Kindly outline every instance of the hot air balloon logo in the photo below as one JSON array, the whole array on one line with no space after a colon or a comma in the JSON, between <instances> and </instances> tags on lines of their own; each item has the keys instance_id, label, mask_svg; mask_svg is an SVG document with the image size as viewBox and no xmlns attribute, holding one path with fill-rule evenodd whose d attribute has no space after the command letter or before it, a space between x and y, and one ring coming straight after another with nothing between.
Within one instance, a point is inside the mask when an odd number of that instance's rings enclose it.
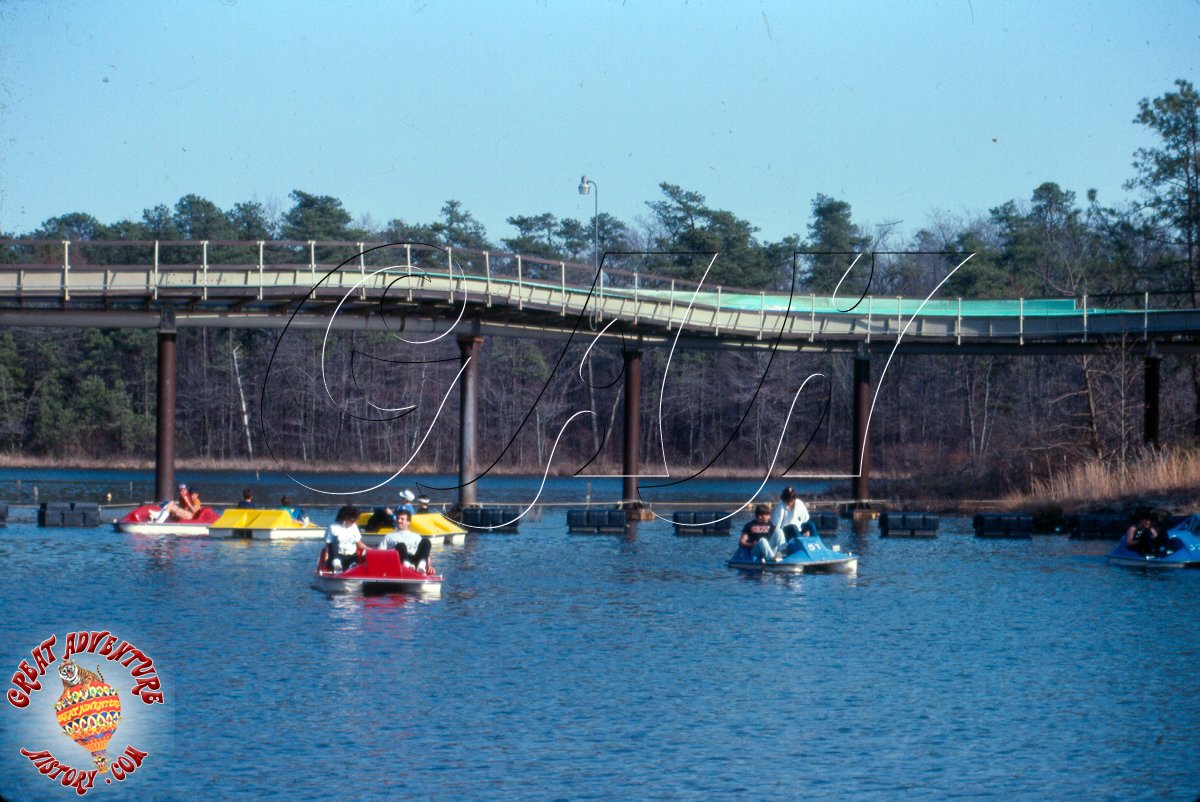
<instances>
[{"instance_id":1,"label":"hot air balloon logo","mask_svg":"<svg viewBox=\"0 0 1200 802\"><path fill-rule=\"evenodd\" d=\"M121 706L116 689L107 684L97 668L96 673L83 668L68 658L62 662L58 669L64 690L55 705L57 721L66 735L92 754L94 764L100 773L109 772L109 761L107 755L107 746L121 719Z\"/></svg>"}]
</instances>

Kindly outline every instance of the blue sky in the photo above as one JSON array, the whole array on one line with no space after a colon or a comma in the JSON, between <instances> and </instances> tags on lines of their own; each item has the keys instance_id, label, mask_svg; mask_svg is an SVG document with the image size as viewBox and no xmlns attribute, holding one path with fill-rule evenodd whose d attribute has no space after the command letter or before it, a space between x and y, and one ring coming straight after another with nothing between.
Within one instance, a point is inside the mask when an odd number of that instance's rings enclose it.
<instances>
[{"instance_id":1,"label":"blue sky","mask_svg":"<svg viewBox=\"0 0 1200 802\"><path fill-rule=\"evenodd\" d=\"M0 231L28 232L53 215L84 210L109 223L195 192L225 208L252 199L286 210L291 189L339 197L353 216L431 223L449 197L459 201L485 225L493 242L514 234L505 217L545 212L587 220L594 202L576 191L584 172L598 184L600 209L629 222L647 214L662 181L678 184L758 225L765 241L807 231L811 201L818 191L849 201L860 224L899 223L910 234L936 214L969 215L1029 194L1042 181L1055 181L1080 196L1094 186L1106 202L1122 200L1134 150L1153 141L1133 120L1139 99L1169 92L1178 77L1199 83L1200 2L1007 3L967 0L911 4L860 2L496 2L292 3L200 0L188 3L0 2Z\"/></svg>"}]
</instances>

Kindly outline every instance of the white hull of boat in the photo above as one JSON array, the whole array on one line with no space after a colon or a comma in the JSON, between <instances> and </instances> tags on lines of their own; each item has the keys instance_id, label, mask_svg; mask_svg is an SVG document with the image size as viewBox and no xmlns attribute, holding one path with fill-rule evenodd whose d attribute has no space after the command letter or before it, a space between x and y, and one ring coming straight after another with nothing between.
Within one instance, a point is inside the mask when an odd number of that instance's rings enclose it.
<instances>
[{"instance_id":1,"label":"white hull of boat","mask_svg":"<svg viewBox=\"0 0 1200 802\"><path fill-rule=\"evenodd\" d=\"M852 574L857 572L858 557L849 557L839 559L801 562L793 562L783 561L762 563L758 562L730 561L729 566L743 570L776 573L843 573Z\"/></svg>"},{"instance_id":2,"label":"white hull of boat","mask_svg":"<svg viewBox=\"0 0 1200 802\"><path fill-rule=\"evenodd\" d=\"M389 590L420 593L433 596L441 594L442 580L427 580L392 578L376 579L357 577L348 578L332 572L314 571L314 585L317 589L327 592L361 592L365 590Z\"/></svg>"},{"instance_id":3,"label":"white hull of boat","mask_svg":"<svg viewBox=\"0 0 1200 802\"><path fill-rule=\"evenodd\" d=\"M325 527L306 527L304 528L248 529L240 529L212 528L208 531L210 536L216 538L233 538L263 540L319 540L325 537Z\"/></svg>"},{"instance_id":4,"label":"white hull of boat","mask_svg":"<svg viewBox=\"0 0 1200 802\"><path fill-rule=\"evenodd\" d=\"M1200 560L1188 562L1176 561L1170 561L1159 558L1150 557L1132 558L1111 555L1106 558L1110 564L1132 567L1162 569L1183 569L1200 567Z\"/></svg>"},{"instance_id":5,"label":"white hull of boat","mask_svg":"<svg viewBox=\"0 0 1200 802\"><path fill-rule=\"evenodd\" d=\"M115 522L114 526L117 531L129 534L187 537L196 537L209 536L209 526L205 524L188 524L177 522L153 523Z\"/></svg>"}]
</instances>

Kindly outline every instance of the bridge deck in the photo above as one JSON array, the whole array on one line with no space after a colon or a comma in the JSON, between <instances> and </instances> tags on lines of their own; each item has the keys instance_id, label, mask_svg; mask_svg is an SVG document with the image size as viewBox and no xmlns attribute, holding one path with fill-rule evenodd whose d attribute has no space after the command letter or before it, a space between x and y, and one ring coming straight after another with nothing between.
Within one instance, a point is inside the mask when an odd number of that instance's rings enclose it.
<instances>
[{"instance_id":1,"label":"bridge deck","mask_svg":"<svg viewBox=\"0 0 1200 802\"><path fill-rule=\"evenodd\" d=\"M63 264L0 264L0 324L157 328L162 307L174 310L178 326L278 328L289 324L302 327L426 332L450 330L525 336L564 336L585 319L588 334L619 320L624 335L632 332L651 342L680 336L691 346L764 346L777 340L786 348L848 348L864 343L878 350L902 337L905 347L1004 348L1029 345L1092 346L1111 340L1154 340L1189 351L1200 341L1200 310L1149 308L1149 295L1140 309L1088 309L1087 299L1020 299L979 301L868 296L848 299L702 288L681 280L604 270L594 292L584 265L536 260L540 275L532 281L516 256L516 275L499 275L487 253L464 271L452 258L453 272L431 270L408 265L373 267L361 259L333 271L315 264L273 264L259 263L175 265L157 263L118 265L71 264L65 245Z\"/></svg>"}]
</instances>

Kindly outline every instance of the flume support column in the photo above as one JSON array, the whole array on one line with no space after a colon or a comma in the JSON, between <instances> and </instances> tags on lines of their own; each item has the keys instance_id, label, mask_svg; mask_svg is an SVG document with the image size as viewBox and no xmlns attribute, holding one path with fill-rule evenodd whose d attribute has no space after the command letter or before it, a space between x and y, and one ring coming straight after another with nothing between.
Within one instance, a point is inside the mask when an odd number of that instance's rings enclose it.
<instances>
[{"instance_id":1,"label":"flume support column","mask_svg":"<svg viewBox=\"0 0 1200 802\"><path fill-rule=\"evenodd\" d=\"M1160 448L1160 375L1161 357L1157 353L1152 342L1144 358L1144 442L1156 450Z\"/></svg>"},{"instance_id":2,"label":"flume support column","mask_svg":"<svg viewBox=\"0 0 1200 802\"><path fill-rule=\"evenodd\" d=\"M854 439L853 443L851 472L852 476L852 495L856 503L866 502L869 498L869 469L870 463L868 429L870 410L870 356L865 346L861 345L854 359L853 422Z\"/></svg>"},{"instance_id":3,"label":"flume support column","mask_svg":"<svg viewBox=\"0 0 1200 802\"><path fill-rule=\"evenodd\" d=\"M624 438L622 507L630 509L639 507L638 484L640 468L640 446L641 364L642 351L637 348L623 351L625 375L624 412Z\"/></svg>"},{"instance_id":4,"label":"flume support column","mask_svg":"<svg viewBox=\"0 0 1200 802\"><path fill-rule=\"evenodd\" d=\"M174 497L174 467L176 451L176 379L177 371L176 348L176 325L174 309L162 309L158 334L156 450L155 500L163 501Z\"/></svg>"},{"instance_id":5,"label":"flume support column","mask_svg":"<svg viewBox=\"0 0 1200 802\"><path fill-rule=\"evenodd\" d=\"M459 491L458 508L465 508L476 504L476 470L477 398L477 383L479 350L484 338L477 336L463 336L458 338L463 369L460 387L460 442Z\"/></svg>"}]
</instances>

